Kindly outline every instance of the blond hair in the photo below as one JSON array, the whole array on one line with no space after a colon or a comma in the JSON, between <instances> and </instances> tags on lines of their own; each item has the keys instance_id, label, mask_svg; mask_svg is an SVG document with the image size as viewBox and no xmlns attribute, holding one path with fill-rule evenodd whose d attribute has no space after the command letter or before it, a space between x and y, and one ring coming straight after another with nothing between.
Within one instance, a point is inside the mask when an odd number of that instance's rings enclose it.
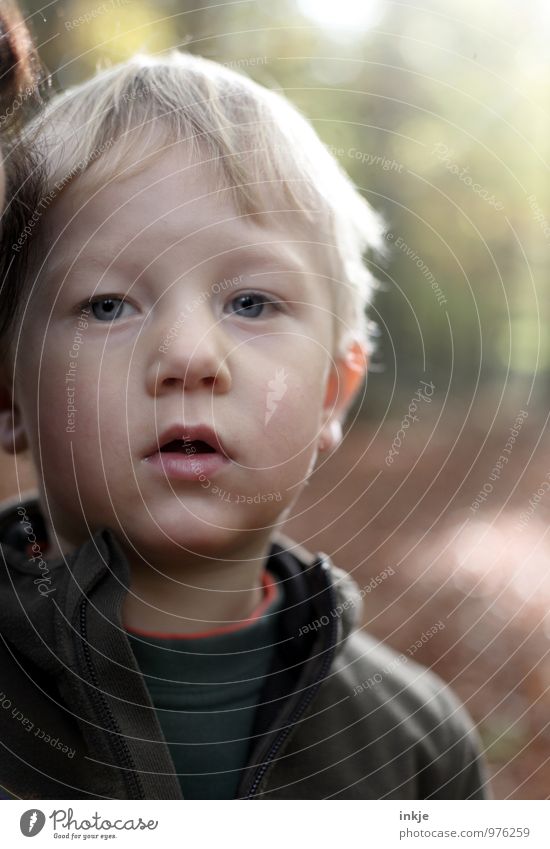
<instances>
[{"instance_id":1,"label":"blond hair","mask_svg":"<svg viewBox=\"0 0 550 849\"><path fill-rule=\"evenodd\" d=\"M285 98L224 65L194 55L174 50L160 57L139 54L122 63L97 73L93 78L53 98L38 117L27 125L23 137L41 159L42 192L52 198L75 178L89 170L94 180L105 181L120 172L130 152L158 150L167 143L185 139L195 154L206 155L218 171L217 177L230 189L240 214L266 213L281 216L290 209L304 213L304 226L312 229L326 254L326 273L333 293L334 355L343 355L351 338L360 339L370 351L370 322L365 312L371 298L374 279L362 258L367 248L381 248L381 221L304 117ZM271 206L266 211L266 192Z\"/></svg>"}]
</instances>

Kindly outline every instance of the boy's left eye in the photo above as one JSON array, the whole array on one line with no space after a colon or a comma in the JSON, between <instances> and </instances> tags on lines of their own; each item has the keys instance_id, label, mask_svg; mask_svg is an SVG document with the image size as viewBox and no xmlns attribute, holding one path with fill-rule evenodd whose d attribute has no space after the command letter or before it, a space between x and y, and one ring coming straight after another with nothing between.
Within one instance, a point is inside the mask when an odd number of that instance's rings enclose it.
<instances>
[{"instance_id":1,"label":"boy's left eye","mask_svg":"<svg viewBox=\"0 0 550 849\"><path fill-rule=\"evenodd\" d=\"M234 310L234 314L240 315L249 318L258 318L266 305L275 309L280 309L279 302L259 292L249 292L235 296L229 303L230 305L237 304L237 308Z\"/></svg>"}]
</instances>

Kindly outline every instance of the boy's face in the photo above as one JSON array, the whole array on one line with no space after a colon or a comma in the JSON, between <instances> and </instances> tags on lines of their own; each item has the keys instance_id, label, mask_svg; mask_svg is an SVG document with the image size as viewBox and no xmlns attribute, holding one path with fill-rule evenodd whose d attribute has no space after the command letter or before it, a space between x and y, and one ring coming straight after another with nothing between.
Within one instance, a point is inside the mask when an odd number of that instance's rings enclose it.
<instances>
[{"instance_id":1,"label":"boy's face","mask_svg":"<svg viewBox=\"0 0 550 849\"><path fill-rule=\"evenodd\" d=\"M336 372L332 359L332 315L330 291L314 246L299 242L297 213L290 213L283 228L268 215L240 217L226 190L216 194L210 166L190 162L181 143L150 160L150 166L96 191L86 191L86 174L67 187L45 215L51 256L30 299L16 355L15 400L40 478L44 502L58 535L72 547L84 541L100 527L112 526L130 555L133 547L149 560L187 550L214 556L232 553L252 529L270 535L270 530L293 505L316 460L320 436L328 442L329 414L334 411L334 386L347 387L345 372ZM196 459L194 480L181 479L148 458L170 425L188 427L202 424L212 428L232 459L210 471L211 454L200 455L184 449L180 456ZM354 394L358 378L340 399L343 404ZM86 316L83 305L93 297L95 303Z\"/></svg>"}]
</instances>

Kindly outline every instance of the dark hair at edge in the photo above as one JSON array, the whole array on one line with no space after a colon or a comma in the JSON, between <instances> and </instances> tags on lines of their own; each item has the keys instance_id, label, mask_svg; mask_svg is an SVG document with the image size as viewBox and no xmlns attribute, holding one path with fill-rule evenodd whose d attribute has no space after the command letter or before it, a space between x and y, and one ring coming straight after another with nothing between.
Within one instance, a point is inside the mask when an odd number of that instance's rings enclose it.
<instances>
[{"instance_id":1,"label":"dark hair at edge","mask_svg":"<svg viewBox=\"0 0 550 849\"><path fill-rule=\"evenodd\" d=\"M0 355L3 359L8 356L14 340L13 336L18 323L18 319L24 305L23 301L32 270L32 264L36 254L33 249L40 227L36 226L33 231L17 251L14 247L44 195L43 184L43 170L31 149L20 147L11 152L9 165L6 169L6 201L0 237Z\"/></svg>"},{"instance_id":2,"label":"dark hair at edge","mask_svg":"<svg viewBox=\"0 0 550 849\"><path fill-rule=\"evenodd\" d=\"M6 199L1 222L0 245L0 355L4 361L9 351L18 312L21 305L24 284L28 270L32 240L28 239L18 253L12 247L20 237L42 194L42 179L39 165L30 149L23 145L18 134L27 119L33 116L42 104L40 86L45 80L31 34L15 2L2 0L0 7L0 113L5 117L0 132L0 138L6 176ZM10 109L18 99L22 100L19 109Z\"/></svg>"},{"instance_id":3,"label":"dark hair at edge","mask_svg":"<svg viewBox=\"0 0 550 849\"><path fill-rule=\"evenodd\" d=\"M31 34L16 4L10 0L1 0L0 5L0 112L5 115L13 101L25 93L31 107L40 104L39 85L42 77L40 64ZM26 112L27 110L15 110L11 120L4 123L3 132L17 129Z\"/></svg>"}]
</instances>

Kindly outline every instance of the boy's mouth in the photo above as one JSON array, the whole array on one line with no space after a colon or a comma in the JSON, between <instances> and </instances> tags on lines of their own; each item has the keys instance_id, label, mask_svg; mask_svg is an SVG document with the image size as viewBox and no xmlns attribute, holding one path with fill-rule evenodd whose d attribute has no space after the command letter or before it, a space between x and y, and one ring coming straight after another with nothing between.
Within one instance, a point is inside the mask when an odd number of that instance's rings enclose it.
<instances>
[{"instance_id":1,"label":"boy's mouth","mask_svg":"<svg viewBox=\"0 0 550 849\"><path fill-rule=\"evenodd\" d=\"M165 444L160 448L160 452L165 453L216 453L216 449L214 448L208 443L202 440L189 440L191 441L175 439Z\"/></svg>"},{"instance_id":2,"label":"boy's mouth","mask_svg":"<svg viewBox=\"0 0 550 849\"><path fill-rule=\"evenodd\" d=\"M195 426L188 426L177 424L168 428L159 436L157 441L148 449L147 456L152 456L156 454L178 454L186 456L193 456L211 454L220 454L230 460L231 458L215 432L209 426L200 424Z\"/></svg>"},{"instance_id":3,"label":"boy's mouth","mask_svg":"<svg viewBox=\"0 0 550 849\"><path fill-rule=\"evenodd\" d=\"M178 424L166 429L149 449L144 459L147 465L158 471L165 477L181 480L200 482L206 488L206 481L223 471L230 463L231 459L215 432L208 425L184 426Z\"/></svg>"}]
</instances>

